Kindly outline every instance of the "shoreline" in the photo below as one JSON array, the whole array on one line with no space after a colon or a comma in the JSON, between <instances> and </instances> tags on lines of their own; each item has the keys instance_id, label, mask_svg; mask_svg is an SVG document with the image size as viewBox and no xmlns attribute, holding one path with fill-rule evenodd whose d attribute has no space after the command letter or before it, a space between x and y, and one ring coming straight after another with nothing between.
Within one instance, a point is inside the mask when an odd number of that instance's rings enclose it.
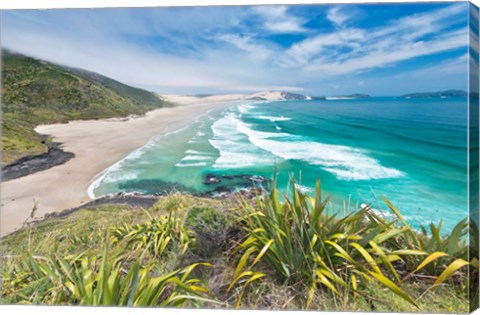
<instances>
[{"instance_id":1,"label":"shoreline","mask_svg":"<svg viewBox=\"0 0 480 315\"><path fill-rule=\"evenodd\" d=\"M1 183L0 237L10 234L22 226L25 219L30 215L33 205L38 205L33 219L37 220L50 213L56 213L64 210L78 207L92 201L88 193L89 187L98 177L112 166L123 159L131 153L147 144L150 139L156 136L175 131L185 127L190 123L214 110L227 108L238 103L238 101L203 102L153 110L140 117L126 119L116 119L73 121L66 124L38 125L35 129L38 133L51 135L56 142L63 143L63 151L72 152L75 156L64 164L58 165L54 167Z\"/></svg>"},{"instance_id":2,"label":"shoreline","mask_svg":"<svg viewBox=\"0 0 480 315\"><path fill-rule=\"evenodd\" d=\"M154 135L146 142L141 146L130 152L123 157L95 175L90 182L87 190L87 194L90 198L92 200L103 197L104 196L95 197L94 192L93 192L99 185L104 178L108 173L110 169L114 168L115 166L119 164L126 159L132 154L134 154L138 151L142 150L146 146L148 145L151 140L157 137L164 137L181 131L189 127L189 124L181 127L174 130L166 130L158 134ZM207 110L203 115L198 117L197 119L203 116L208 114L212 110ZM180 106L185 106L184 104Z\"/></svg>"}]
</instances>

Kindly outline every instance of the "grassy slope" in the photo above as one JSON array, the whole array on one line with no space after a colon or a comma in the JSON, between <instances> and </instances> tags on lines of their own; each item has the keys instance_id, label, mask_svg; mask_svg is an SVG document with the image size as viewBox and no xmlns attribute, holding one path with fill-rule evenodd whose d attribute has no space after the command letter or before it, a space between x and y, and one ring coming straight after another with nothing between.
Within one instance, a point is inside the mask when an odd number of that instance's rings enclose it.
<instances>
[{"instance_id":1,"label":"grassy slope","mask_svg":"<svg viewBox=\"0 0 480 315\"><path fill-rule=\"evenodd\" d=\"M82 70L63 67L25 56L3 51L3 63L2 76L3 80L2 99L2 164L8 164L24 156L46 152L47 147L40 141L39 135L32 129L39 124L65 122L76 119L95 119L126 116L133 114L142 114L149 110L167 105L151 92L131 87L98 74Z\"/></svg>"},{"instance_id":2,"label":"grassy slope","mask_svg":"<svg viewBox=\"0 0 480 315\"><path fill-rule=\"evenodd\" d=\"M62 218L52 218L28 228L23 229L2 239L0 249L7 261L28 252L37 257L47 257L53 253L59 257L74 256L86 251L88 256L101 255L105 238L106 232L125 224L136 224L150 221L152 217L157 218L171 211L179 211L185 219L193 207L211 207L235 214L237 210L236 203L228 200L216 200L180 195L172 195L163 199L146 213L143 209L124 206L103 206L93 209L84 209ZM187 306L216 308L223 307L233 308L238 297L239 291L226 292L235 270L235 255L228 247L220 250L204 259L214 266L210 269L195 273L195 277L200 279L200 285L208 289L210 298L223 304L205 302L183 305ZM372 311L389 312L393 311L406 312L419 312L413 306L389 291L372 283L369 288L369 295L375 298L371 300L359 296L340 301L335 300L328 292L318 291L311 306L311 310ZM260 283L254 283L243 298L242 308L263 309L286 309L297 310L304 308L304 297L309 293L300 291L298 287L283 284L267 280ZM467 312L468 300L449 286L442 286L424 295L418 302L424 312L461 313ZM153 274L165 274L176 268L179 260L175 253L165 256L160 259L154 257L149 254L138 256L135 251L127 246L121 246L121 257L130 257L144 265L154 266ZM405 286L408 293L414 296L418 296L425 291L425 285L412 281ZM15 295L3 297L4 303L15 302ZM184 265L200 259L194 255L183 263Z\"/></svg>"}]
</instances>

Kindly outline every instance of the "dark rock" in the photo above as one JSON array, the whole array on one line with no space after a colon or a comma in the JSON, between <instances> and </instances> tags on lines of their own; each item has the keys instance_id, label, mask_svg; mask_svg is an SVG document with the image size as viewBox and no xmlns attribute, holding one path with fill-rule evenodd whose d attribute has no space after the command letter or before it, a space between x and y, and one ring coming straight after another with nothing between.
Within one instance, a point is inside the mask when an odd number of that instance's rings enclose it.
<instances>
[{"instance_id":1,"label":"dark rock","mask_svg":"<svg viewBox=\"0 0 480 315\"><path fill-rule=\"evenodd\" d=\"M311 96L311 99L314 100L326 100L326 97L324 96Z\"/></svg>"},{"instance_id":2,"label":"dark rock","mask_svg":"<svg viewBox=\"0 0 480 315\"><path fill-rule=\"evenodd\" d=\"M268 178L258 175L240 174L242 175L238 175L234 176L234 177L248 180L254 182L259 183L268 182L270 181Z\"/></svg>"},{"instance_id":3,"label":"dark rock","mask_svg":"<svg viewBox=\"0 0 480 315\"><path fill-rule=\"evenodd\" d=\"M281 92L281 96L286 100L307 100L310 99L306 96L301 94L286 92Z\"/></svg>"},{"instance_id":4,"label":"dark rock","mask_svg":"<svg viewBox=\"0 0 480 315\"><path fill-rule=\"evenodd\" d=\"M203 183L207 185L220 183L221 181L220 179L213 174L206 174L204 178Z\"/></svg>"},{"instance_id":5,"label":"dark rock","mask_svg":"<svg viewBox=\"0 0 480 315\"><path fill-rule=\"evenodd\" d=\"M254 182L261 183L270 181L268 179L262 176L252 175L254 176L250 176L249 180L250 180Z\"/></svg>"},{"instance_id":6,"label":"dark rock","mask_svg":"<svg viewBox=\"0 0 480 315\"><path fill-rule=\"evenodd\" d=\"M2 167L1 173L2 181L6 181L14 179L48 169L55 166L63 164L75 156L73 153L63 151L60 147L60 143L48 143L49 148L47 152L43 154L24 157L6 166Z\"/></svg>"}]
</instances>

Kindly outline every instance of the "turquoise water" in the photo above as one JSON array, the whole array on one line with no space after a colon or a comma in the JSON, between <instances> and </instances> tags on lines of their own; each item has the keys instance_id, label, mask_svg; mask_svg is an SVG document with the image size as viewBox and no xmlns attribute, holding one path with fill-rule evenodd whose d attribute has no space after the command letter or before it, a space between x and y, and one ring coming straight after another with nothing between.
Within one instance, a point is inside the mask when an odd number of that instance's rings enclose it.
<instances>
[{"instance_id":1,"label":"turquoise water","mask_svg":"<svg viewBox=\"0 0 480 315\"><path fill-rule=\"evenodd\" d=\"M272 178L275 173L280 187L287 191L288 176L294 174L306 192L313 191L316 179L320 179L324 191L333 196L331 208L335 211L341 211L345 208L353 208L364 203L386 213L386 208L379 199L383 195L396 205L413 226L443 220L447 230L467 215L467 98L435 99L405 99L381 97L361 100L293 101L270 102L244 101L224 110L209 113L188 127L171 134L155 137L144 147L134 152L101 175L91 188L91 193L97 196L123 191L150 193L169 191L174 188L195 193L204 192L223 185L241 187L246 181L224 179L216 186L202 184L205 174L226 175L250 174Z\"/></svg>"}]
</instances>

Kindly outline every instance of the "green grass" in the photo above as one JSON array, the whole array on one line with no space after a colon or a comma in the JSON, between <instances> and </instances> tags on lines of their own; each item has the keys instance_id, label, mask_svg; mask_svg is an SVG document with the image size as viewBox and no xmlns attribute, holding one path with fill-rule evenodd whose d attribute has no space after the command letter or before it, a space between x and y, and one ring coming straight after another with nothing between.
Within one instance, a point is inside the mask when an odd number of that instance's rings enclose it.
<instances>
[{"instance_id":1,"label":"green grass","mask_svg":"<svg viewBox=\"0 0 480 315\"><path fill-rule=\"evenodd\" d=\"M373 283L390 292L419 309L418 298L407 292L407 280L412 277L426 276L433 281L424 290L432 290L441 285L458 271L468 265L465 240L466 230L465 220L459 223L450 236L441 237L438 233L439 229L432 228L433 235L429 237L426 233L420 234L408 226L398 210L388 200L383 199L398 219L386 220L367 207L351 211L346 211L347 215L341 217L337 214L330 214L325 210L328 203L328 198L323 200L318 182L315 196L311 197L294 188L291 197L285 195L281 203L277 190L273 188L269 198L258 199L256 205L245 203L242 208L240 221L246 233L245 240L234 250L241 255L228 290L239 288L240 293L237 306L241 306L243 294L253 282L262 281L267 278L278 283L297 287L300 292L309 292L304 297L304 308L310 309L317 291L329 292L336 305L344 305L345 301L357 296L372 299L369 293ZM460 277L458 285L466 292L468 284L465 277ZM434 264L435 268L431 269L427 268ZM296 185L292 179L292 186Z\"/></svg>"},{"instance_id":2,"label":"green grass","mask_svg":"<svg viewBox=\"0 0 480 315\"><path fill-rule=\"evenodd\" d=\"M24 228L2 239L1 288L3 303L98 305L123 305L182 306L186 307L335 310L340 311L390 311L463 313L468 311L466 268L458 268L436 286L435 282L451 263L464 257L461 250L452 255L434 259L428 265L436 263L435 271L411 265L420 257L420 263L432 254L412 245L420 240L429 241L433 237L409 229L403 225L401 215L390 221L377 216L367 208L354 210L346 217L328 215L323 209L328 200L322 199L319 188L315 196L309 197L296 190L281 203L276 191L255 200L218 200L175 194L163 198L149 210L124 206L102 206L92 209L83 209L61 218L51 218ZM220 233L222 224L229 232L221 246L215 245L208 254L198 250L219 238L202 237L206 233ZM451 248L464 249L464 229L459 238L451 235L439 236L439 242L456 243ZM438 253L437 248L432 245L431 250Z\"/></svg>"},{"instance_id":3,"label":"green grass","mask_svg":"<svg viewBox=\"0 0 480 315\"><path fill-rule=\"evenodd\" d=\"M81 119L96 119L127 116L133 114L140 115L152 109L168 105L152 93L144 90L128 86L106 77L91 72L59 66L36 59L13 53L3 50L2 55L3 66L2 71L2 112L2 164L8 164L24 156L42 153L47 150L46 146L40 142L40 136L32 129L39 124L58 123Z\"/></svg>"},{"instance_id":4,"label":"green grass","mask_svg":"<svg viewBox=\"0 0 480 315\"><path fill-rule=\"evenodd\" d=\"M2 113L2 163L7 164L11 163L20 158L27 155L38 155L47 152L47 146L41 143L41 137L33 129L33 125L20 119L17 119L15 114L7 113Z\"/></svg>"}]
</instances>

